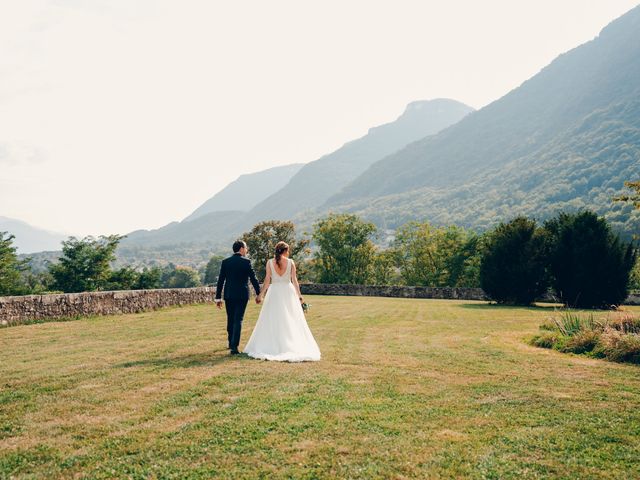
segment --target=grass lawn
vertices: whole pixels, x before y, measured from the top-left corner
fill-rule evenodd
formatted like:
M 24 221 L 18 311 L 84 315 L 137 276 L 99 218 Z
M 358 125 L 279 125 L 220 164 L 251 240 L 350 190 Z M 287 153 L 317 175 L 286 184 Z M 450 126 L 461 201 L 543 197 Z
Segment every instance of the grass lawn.
M 322 362 L 295 364 L 265 362 L 227 355 L 224 313 L 207 304 L 146 313 L 31 325 L 0 329 L 0 478 L 296 478 L 640 478 L 640 368 L 532 347 L 524 341 L 538 331 L 538 325 L 554 312 L 549 308 L 505 308 L 476 302 L 346 297 L 307 297 L 313 306 L 307 317 L 324 356 Z M 241 346 L 248 340 L 258 312 L 255 303 L 248 309 Z

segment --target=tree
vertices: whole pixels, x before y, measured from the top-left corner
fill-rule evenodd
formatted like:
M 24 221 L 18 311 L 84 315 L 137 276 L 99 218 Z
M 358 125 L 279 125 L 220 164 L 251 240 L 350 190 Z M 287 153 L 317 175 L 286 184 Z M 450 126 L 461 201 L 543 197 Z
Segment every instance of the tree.
M 19 261 L 17 255 L 17 248 L 12 244 L 15 237 L 7 232 L 0 232 L 0 295 L 20 295 L 26 293 L 28 289 L 21 279 L 21 272 L 27 269 L 27 260 Z
M 313 238 L 318 248 L 314 255 L 314 265 L 318 282 L 323 283 L 363 284 L 370 282 L 375 254 L 375 248 L 370 238 L 377 230 L 373 223 L 363 221 L 355 215 L 347 214 L 330 214 L 314 224 Z
M 161 288 L 162 269 L 158 267 L 153 267 L 149 268 L 145 267 L 139 275 L 137 283 L 134 289 L 156 289 Z
M 189 267 L 177 266 L 167 278 L 165 286 L 168 288 L 188 288 L 200 286 L 200 274 L 194 269 Z
M 584 211 L 576 214 L 562 213 L 545 223 L 545 228 L 550 234 L 550 269 L 552 286 L 560 299 L 568 306 L 583 308 L 610 308 L 621 304 L 627 296 L 630 280 L 630 274 L 636 259 L 636 253 L 632 244 L 621 241 L 619 236 L 613 234 L 606 220 L 589 211 Z
M 110 263 L 115 260 L 115 251 L 119 242 L 124 237 L 117 235 L 95 237 L 89 236 L 82 239 L 71 237 L 67 240 L 62 242 L 62 256 L 56 264 L 50 265 L 49 270 L 53 278 L 53 285 L 55 289 L 67 292 L 76 292 L 102 290 L 107 286 L 112 273 L 110 267 Z
M 637 256 L 634 268 L 632 269 L 629 287 L 632 290 L 640 290 L 640 255 Z
M 476 286 L 479 266 L 478 238 L 475 234 L 469 233 L 459 227 L 454 226 L 438 228 L 432 226 L 428 223 L 410 222 L 397 229 L 394 247 L 403 280 L 408 285 L 439 286 Z
M 205 267 L 203 283 L 207 285 L 214 285 L 217 281 L 218 275 L 220 271 L 221 264 L 224 258 L 223 256 L 213 255 L 209 260 Z
M 631 202 L 635 208 L 640 209 L 640 181 L 633 182 L 625 182 L 625 186 L 633 192 L 621 195 L 615 198 L 615 201 Z
M 129 290 L 136 289 L 138 285 L 140 277 L 140 273 L 130 266 L 125 266 L 117 270 L 111 272 L 107 281 L 103 288 L 106 290 Z
M 397 255 L 393 250 L 389 249 L 376 252 L 373 259 L 372 274 L 370 280 L 371 283 L 375 285 L 388 285 L 397 284 L 398 275 L 396 266 L 397 260 Z
M 264 280 L 266 273 L 265 268 L 267 260 L 274 256 L 275 246 L 279 241 L 285 241 L 290 247 L 289 255 L 293 260 L 297 260 L 304 255 L 308 253 L 309 240 L 304 238 L 297 238 L 295 232 L 295 225 L 289 221 L 283 221 L 271 220 L 258 223 L 253 227 L 251 231 L 243 234 L 241 238 L 247 243 L 252 264 L 258 278 Z M 297 269 L 299 277 L 305 275 L 303 262 L 297 262 Z
M 502 223 L 487 235 L 480 266 L 480 285 L 488 296 L 499 303 L 505 303 L 527 305 L 532 303 L 547 290 L 548 283 L 546 275 L 547 255 L 547 242 L 544 230 L 538 228 L 535 221 L 522 217 L 518 217 L 508 223 Z

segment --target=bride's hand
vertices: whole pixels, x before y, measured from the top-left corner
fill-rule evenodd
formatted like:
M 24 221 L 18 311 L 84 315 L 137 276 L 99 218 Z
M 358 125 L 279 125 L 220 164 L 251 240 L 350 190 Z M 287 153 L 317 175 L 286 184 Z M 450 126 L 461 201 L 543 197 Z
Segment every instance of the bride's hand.
M 301 304 L 305 303 L 304 302 L 304 300 L 302 296 L 300 296 L 299 299 Z

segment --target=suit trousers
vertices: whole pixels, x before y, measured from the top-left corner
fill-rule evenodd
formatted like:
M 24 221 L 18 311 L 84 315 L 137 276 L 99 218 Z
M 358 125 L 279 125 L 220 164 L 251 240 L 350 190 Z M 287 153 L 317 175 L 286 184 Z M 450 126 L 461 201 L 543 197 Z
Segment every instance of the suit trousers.
M 237 350 L 240 340 L 243 319 L 248 301 L 247 299 L 229 299 L 225 301 L 227 317 L 227 327 L 229 348 L 233 350 Z

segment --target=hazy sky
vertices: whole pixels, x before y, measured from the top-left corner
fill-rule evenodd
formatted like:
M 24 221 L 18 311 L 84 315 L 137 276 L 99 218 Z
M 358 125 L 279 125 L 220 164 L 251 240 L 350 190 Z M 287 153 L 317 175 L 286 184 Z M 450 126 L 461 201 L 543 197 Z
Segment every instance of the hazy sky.
M 155 228 L 184 217 L 239 175 L 293 162 L 309 162 L 366 133 L 367 128 L 394 120 L 412 100 L 449 97 L 480 108 L 515 88 L 563 52 L 595 37 L 603 26 L 638 4 L 638 0 L 508 0 L 324 1 L 58 0 L 0 0 L 0 215 L 17 218 L 43 228 L 77 235 L 123 233 L 139 228 Z

